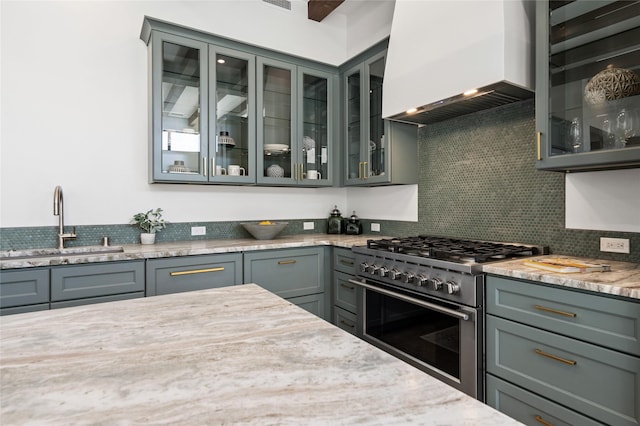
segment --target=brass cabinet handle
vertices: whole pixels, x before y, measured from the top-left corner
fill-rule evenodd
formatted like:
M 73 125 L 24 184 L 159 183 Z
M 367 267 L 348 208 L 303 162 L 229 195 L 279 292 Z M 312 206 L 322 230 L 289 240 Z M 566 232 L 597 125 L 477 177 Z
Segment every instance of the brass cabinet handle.
M 574 318 L 578 315 L 577 314 L 570 312 L 563 311 L 543 306 L 539 305 L 534 305 L 534 308 L 539 310 L 556 314 Z
M 286 260 L 278 261 L 278 264 L 282 265 L 289 264 L 295 264 L 297 261 L 293 259 L 289 260 Z
M 341 263 L 345 265 L 352 266 L 354 265 L 354 261 L 350 260 L 352 261 L 345 260 L 341 259 L 343 260 L 340 260 L 340 264 Z
M 303 180 L 304 178 L 304 164 L 302 163 L 299 164 L 300 169 L 299 174 L 299 180 Z
M 206 177 L 207 177 L 207 157 L 203 157 L 203 176 Z
M 210 172 L 212 177 L 215 177 L 215 157 L 212 157 L 211 159 L 211 163 Z
M 575 361 L 566 359 L 543 351 L 537 348 L 536 347 L 535 352 L 536 354 L 552 359 L 572 366 L 577 364 L 577 362 Z
M 362 177 L 362 162 L 359 162 L 358 169 L 358 179 L 361 179 Z
M 535 415 L 534 418 L 536 421 L 546 426 L 553 426 L 553 424 L 545 420 L 539 415 Z
M 176 272 L 172 272 L 171 271 L 170 276 L 177 276 L 195 274 L 206 273 L 224 271 L 225 267 L 215 267 L 217 268 L 212 268 L 195 270 L 183 271 Z
M 537 158 L 538 160 L 542 160 L 541 149 L 541 138 L 542 132 L 538 131 L 537 134 Z
M 368 173 L 367 168 L 368 162 L 364 161 L 366 162 L 363 162 L 363 177 L 364 179 L 368 179 Z
M 340 286 L 345 288 L 349 290 L 354 290 L 355 288 L 355 287 L 347 285 L 344 283 L 340 283 Z
M 346 326 L 351 328 L 355 328 L 355 325 L 353 323 L 349 323 L 343 320 L 340 320 L 340 323 Z

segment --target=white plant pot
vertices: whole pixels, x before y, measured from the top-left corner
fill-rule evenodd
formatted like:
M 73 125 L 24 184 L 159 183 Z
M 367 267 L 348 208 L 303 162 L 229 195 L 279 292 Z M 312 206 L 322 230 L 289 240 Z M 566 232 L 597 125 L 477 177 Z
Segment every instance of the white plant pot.
M 140 236 L 141 244 L 154 244 L 155 242 L 155 233 L 141 233 Z

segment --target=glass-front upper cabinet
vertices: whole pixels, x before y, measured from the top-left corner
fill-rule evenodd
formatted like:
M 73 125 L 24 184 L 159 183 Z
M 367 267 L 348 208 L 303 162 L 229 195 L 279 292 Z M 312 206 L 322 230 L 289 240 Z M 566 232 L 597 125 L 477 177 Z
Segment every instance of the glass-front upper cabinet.
M 258 175 L 257 183 L 266 183 L 274 185 L 289 185 L 322 186 L 331 184 L 329 164 L 332 121 L 330 103 L 333 97 L 333 83 L 330 74 L 325 74 L 321 71 L 308 70 L 289 63 L 258 57 L 258 159 L 257 163 Z
M 210 73 L 211 91 L 214 95 L 209 109 L 210 115 L 209 121 L 211 130 L 209 149 L 210 163 L 210 180 L 216 182 L 239 183 L 254 183 L 256 178 L 255 137 L 255 56 L 210 45 Z
M 383 81 L 386 55 L 386 50 L 374 54 L 346 70 L 343 74 L 345 123 L 344 134 L 346 156 L 344 167 L 345 172 L 344 181 L 346 185 L 353 186 L 361 185 L 365 186 L 389 184 L 408 184 L 417 182 L 417 125 L 391 122 L 382 118 Z
M 207 181 L 207 168 L 206 157 L 208 138 L 207 115 L 207 73 L 208 51 L 207 44 L 165 34 L 154 33 L 152 44 L 152 59 L 153 63 L 152 86 L 152 115 L 151 124 L 153 160 L 151 175 L 151 181 Z
M 640 3 L 628 1 L 607 1 L 578 0 L 570 2 L 536 2 L 536 63 L 537 67 L 536 88 L 536 120 L 538 144 L 538 169 L 559 171 L 608 169 L 640 166 Z

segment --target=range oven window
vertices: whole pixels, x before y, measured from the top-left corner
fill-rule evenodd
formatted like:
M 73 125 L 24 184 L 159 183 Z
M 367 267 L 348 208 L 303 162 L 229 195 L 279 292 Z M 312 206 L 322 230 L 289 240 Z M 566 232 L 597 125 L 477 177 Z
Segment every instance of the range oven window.
M 394 349 L 412 357 L 455 378 L 460 380 L 460 336 L 461 332 L 459 319 L 391 297 L 372 291 L 366 291 L 366 297 L 364 333 L 380 341 Z

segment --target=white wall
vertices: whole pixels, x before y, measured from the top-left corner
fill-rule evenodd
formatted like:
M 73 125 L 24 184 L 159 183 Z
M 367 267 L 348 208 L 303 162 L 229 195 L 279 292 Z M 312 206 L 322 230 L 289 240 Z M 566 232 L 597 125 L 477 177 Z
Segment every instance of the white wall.
M 0 227 L 56 225 L 58 219 L 52 215 L 53 188 L 58 184 L 64 188 L 66 224 L 75 225 L 127 223 L 133 213 L 161 206 L 171 222 L 276 219 L 325 218 L 336 203 L 345 212 L 355 209 L 363 219 L 374 204 L 381 210 L 374 218 L 392 217 L 401 220 L 417 220 L 417 189 L 412 186 L 401 190 L 411 202 L 401 206 L 379 204 L 375 192 L 385 189 L 355 189 L 333 188 L 311 189 L 148 184 L 147 79 L 147 46 L 138 38 L 145 15 L 270 48 L 336 65 L 348 60 L 351 50 L 363 50 L 383 38 L 385 15 L 389 13 L 389 2 L 381 2 L 376 17 L 370 39 L 363 22 L 357 27 L 362 31 L 346 34 L 347 18 L 338 16 L 320 23 L 306 19 L 306 0 L 293 0 L 291 13 L 256 0 L 202 1 L 4 1 L 0 3 L 1 32 Z M 349 202 L 348 197 L 359 191 L 374 195 Z

